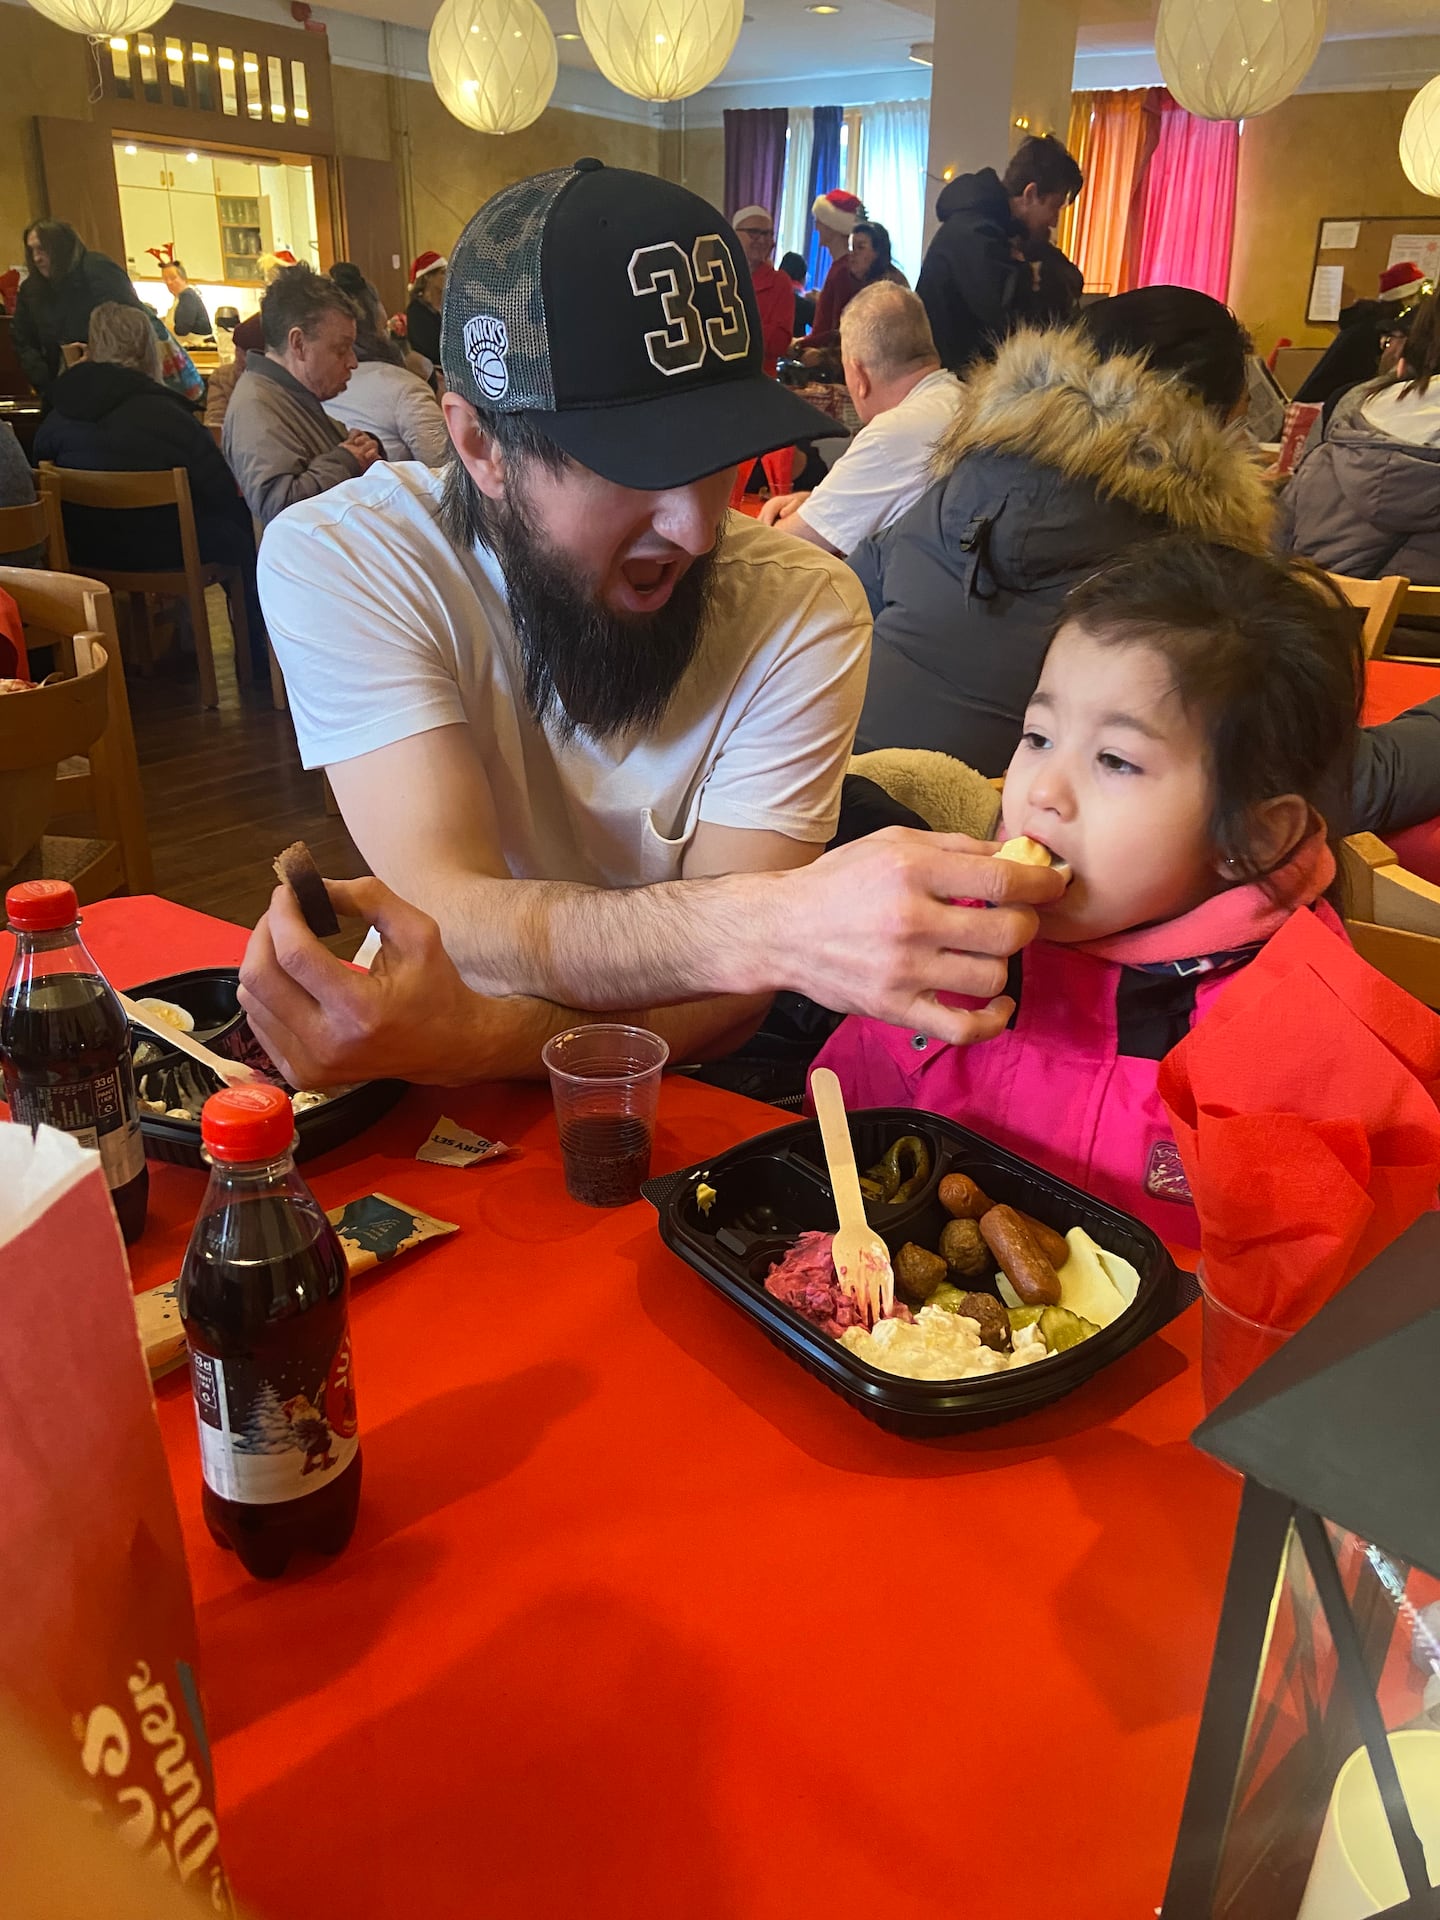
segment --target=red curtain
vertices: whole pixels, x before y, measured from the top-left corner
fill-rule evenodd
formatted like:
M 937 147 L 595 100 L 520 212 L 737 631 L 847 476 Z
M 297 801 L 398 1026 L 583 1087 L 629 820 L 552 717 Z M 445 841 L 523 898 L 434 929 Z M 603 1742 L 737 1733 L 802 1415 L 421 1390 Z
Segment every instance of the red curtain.
M 1238 122 L 1202 120 L 1184 110 L 1166 93 L 1161 100 L 1159 137 L 1145 177 L 1137 285 L 1180 285 L 1200 290 L 1223 302 L 1228 295 L 1235 208 L 1239 131 Z

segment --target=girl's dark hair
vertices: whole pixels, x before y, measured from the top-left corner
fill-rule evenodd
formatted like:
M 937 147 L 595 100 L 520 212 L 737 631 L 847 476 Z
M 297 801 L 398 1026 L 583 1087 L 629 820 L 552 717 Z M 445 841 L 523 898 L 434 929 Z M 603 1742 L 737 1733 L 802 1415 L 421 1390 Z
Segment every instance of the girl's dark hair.
M 798 252 L 791 251 L 786 253 L 779 262 L 779 271 L 803 287 L 807 273 L 806 262 Z
M 1406 378 L 1405 393 L 1424 394 L 1433 378 L 1440 373 L 1440 309 L 1437 305 L 1437 295 L 1433 291 L 1413 311 L 1409 321 L 1402 355 Z
M 1207 738 L 1213 794 L 1209 839 L 1240 880 L 1265 879 L 1250 841 L 1253 810 L 1266 800 L 1293 792 L 1308 802 L 1317 823 L 1339 816 L 1348 799 L 1363 690 L 1364 660 L 1359 616 L 1325 574 L 1307 562 L 1252 555 L 1182 535 L 1146 542 L 1075 588 L 1066 600 L 1061 625 L 1074 624 L 1101 645 L 1143 645 L 1162 655 L 1172 671 L 1177 695 Z
M 1243 326 L 1223 303 L 1191 288 L 1155 286 L 1134 290 L 1096 302 L 1079 316 L 1077 327 L 1104 359 L 1120 353 L 1142 354 L 1155 371 L 1175 376 L 1220 416 L 1229 416 L 1246 390 L 1248 356 L 1253 346 Z
M 891 237 L 886 227 L 874 220 L 864 220 L 856 223 L 853 233 L 867 235 L 870 239 L 875 258 L 861 285 L 873 284 L 884 278 L 893 265 Z
M 83 245 L 75 228 L 70 223 L 46 217 L 31 221 L 24 230 L 25 255 L 28 266 L 34 271 L 34 262 L 29 245 L 29 236 L 33 232 L 39 236 L 51 262 L 49 278 L 52 285 L 65 277 L 74 263 Z

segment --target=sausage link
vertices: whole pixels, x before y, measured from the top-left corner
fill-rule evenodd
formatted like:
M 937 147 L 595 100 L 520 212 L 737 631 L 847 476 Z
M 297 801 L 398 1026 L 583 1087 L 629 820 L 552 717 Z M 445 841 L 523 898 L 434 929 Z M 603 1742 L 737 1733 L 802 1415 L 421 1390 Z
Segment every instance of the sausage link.
M 990 1208 L 980 1221 L 981 1234 L 1021 1301 L 1027 1305 L 1058 1305 L 1062 1296 L 1056 1272 L 1015 1210 L 1004 1205 Z

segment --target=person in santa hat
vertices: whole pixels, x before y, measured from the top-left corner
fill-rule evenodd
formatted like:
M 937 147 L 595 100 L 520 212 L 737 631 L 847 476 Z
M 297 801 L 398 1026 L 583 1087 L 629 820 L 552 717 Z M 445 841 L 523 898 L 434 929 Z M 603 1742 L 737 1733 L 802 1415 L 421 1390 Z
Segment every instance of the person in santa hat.
M 1412 313 L 1429 285 L 1421 266 L 1412 261 L 1392 263 L 1380 276 L 1378 298 L 1356 300 L 1339 312 L 1337 334 L 1295 395 L 1297 402 L 1330 406 L 1348 389 L 1374 380 L 1383 371 L 1382 362 L 1387 342 L 1400 330 L 1396 323 Z
M 406 316 L 406 337 L 411 349 L 439 367 L 441 355 L 441 315 L 448 262 L 447 256 L 433 250 L 420 253 L 412 263 L 409 279 L 410 295 Z
M 851 298 L 869 281 L 874 263 L 873 251 L 868 245 L 857 250 L 853 245 L 856 228 L 868 223 L 864 204 L 856 195 L 838 187 L 817 197 L 811 211 L 823 245 L 832 256 L 832 263 L 818 298 L 813 326 L 804 343 L 807 349 L 838 347 L 840 317 Z M 888 278 L 908 286 L 902 275 L 887 263 L 884 271 L 872 277 Z

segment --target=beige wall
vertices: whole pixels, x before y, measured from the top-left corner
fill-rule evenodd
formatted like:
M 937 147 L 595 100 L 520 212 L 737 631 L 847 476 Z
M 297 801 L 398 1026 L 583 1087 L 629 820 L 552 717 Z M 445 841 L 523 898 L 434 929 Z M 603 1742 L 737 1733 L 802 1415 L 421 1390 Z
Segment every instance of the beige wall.
M 725 168 L 723 127 L 667 129 L 660 136 L 657 170 L 662 176 L 685 186 L 724 211 L 724 188 Z
M 1327 217 L 1440 215 L 1440 202 L 1421 196 L 1404 177 L 1397 154 L 1400 126 L 1412 96 L 1408 91 L 1296 95 L 1269 114 L 1246 122 L 1241 139 L 1230 302 L 1266 353 L 1283 334 L 1297 345 L 1327 345 L 1335 329 L 1308 326 L 1305 317 L 1319 220 Z
M 43 182 L 34 123 L 35 116 L 58 116 L 86 120 L 92 118 L 87 100 L 86 43 L 82 37 L 65 31 L 27 7 L 0 6 L 0 142 L 0 269 L 23 263 L 23 229 L 44 207 Z
M 332 72 L 340 152 L 376 159 L 400 159 L 408 142 L 413 249 L 448 252 L 471 214 L 498 189 L 531 174 L 589 154 L 610 165 L 654 172 L 660 167 L 660 129 L 552 107 L 522 132 L 502 137 L 482 135 L 465 128 L 448 113 L 431 87 L 419 81 L 388 82 L 382 75 L 336 65 Z

